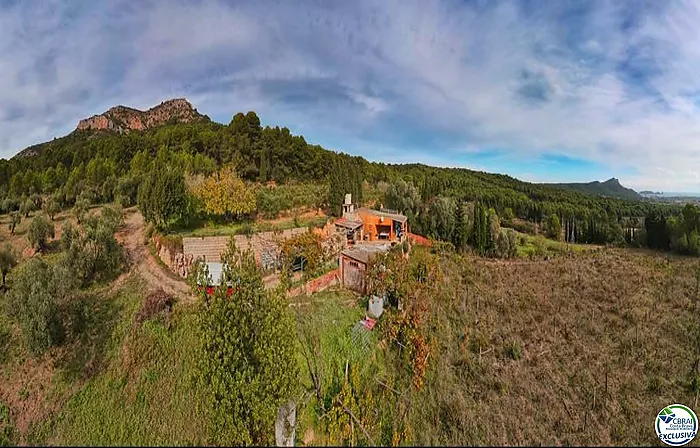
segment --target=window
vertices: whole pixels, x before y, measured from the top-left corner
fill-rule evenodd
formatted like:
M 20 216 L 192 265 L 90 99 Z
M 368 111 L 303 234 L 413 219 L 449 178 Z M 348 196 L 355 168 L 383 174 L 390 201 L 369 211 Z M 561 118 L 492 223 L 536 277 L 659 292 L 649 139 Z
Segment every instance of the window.
M 354 261 L 350 261 L 349 263 L 351 267 L 355 267 L 355 268 L 359 267 L 359 264 L 358 263 Z

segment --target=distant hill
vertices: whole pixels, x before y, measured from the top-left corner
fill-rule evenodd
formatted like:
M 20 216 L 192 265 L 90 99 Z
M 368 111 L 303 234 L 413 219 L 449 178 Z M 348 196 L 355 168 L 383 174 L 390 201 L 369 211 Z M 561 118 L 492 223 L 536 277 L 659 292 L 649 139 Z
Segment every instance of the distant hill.
M 116 106 L 103 113 L 79 120 L 75 132 L 88 131 L 101 131 L 122 134 L 127 134 L 131 131 L 142 131 L 167 124 L 188 123 L 196 121 L 209 121 L 208 117 L 200 114 L 184 97 L 165 101 L 145 111 L 121 105 Z M 45 145 L 34 145 L 18 153 L 15 157 L 29 157 L 38 155 Z
M 559 183 L 545 184 L 553 187 L 558 188 L 576 191 L 588 194 L 622 199 L 637 200 L 642 198 L 636 191 L 625 187 L 620 184 L 619 180 L 615 178 L 612 178 L 603 182 L 595 181 L 587 183 Z

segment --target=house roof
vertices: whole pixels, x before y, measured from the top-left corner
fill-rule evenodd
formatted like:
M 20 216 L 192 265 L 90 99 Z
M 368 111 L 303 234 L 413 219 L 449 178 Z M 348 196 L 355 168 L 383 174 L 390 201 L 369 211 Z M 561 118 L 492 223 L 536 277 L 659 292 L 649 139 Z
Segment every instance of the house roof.
M 364 264 L 367 264 L 372 256 L 377 253 L 387 252 L 390 248 L 390 244 L 359 244 L 354 247 L 343 250 L 341 254 Z
M 374 210 L 369 208 L 360 208 L 357 212 L 371 214 L 377 216 L 388 218 L 402 223 L 407 221 L 407 217 L 405 215 L 383 211 Z
M 360 221 L 351 221 L 345 218 L 341 217 L 334 222 L 334 224 L 339 226 L 353 230 L 362 226 L 364 222 Z

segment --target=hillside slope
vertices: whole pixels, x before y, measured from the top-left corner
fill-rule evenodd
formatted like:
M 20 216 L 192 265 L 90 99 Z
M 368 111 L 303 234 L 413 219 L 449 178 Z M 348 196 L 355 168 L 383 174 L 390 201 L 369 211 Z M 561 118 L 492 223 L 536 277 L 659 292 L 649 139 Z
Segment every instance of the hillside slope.
M 165 101 L 145 111 L 121 105 L 116 106 L 101 114 L 94 115 L 80 120 L 74 132 L 87 131 L 104 131 L 124 134 L 134 131 L 140 131 L 155 128 L 166 124 L 187 123 L 198 121 L 209 121 L 208 117 L 201 115 L 184 97 Z M 15 157 L 25 157 L 39 155 L 48 143 L 33 145 L 19 152 Z
M 641 199 L 641 196 L 635 191 L 625 187 L 620 184 L 619 180 L 614 177 L 603 182 L 595 181 L 587 183 L 560 183 L 546 184 L 554 187 L 576 191 L 588 194 L 622 199 L 637 200 Z

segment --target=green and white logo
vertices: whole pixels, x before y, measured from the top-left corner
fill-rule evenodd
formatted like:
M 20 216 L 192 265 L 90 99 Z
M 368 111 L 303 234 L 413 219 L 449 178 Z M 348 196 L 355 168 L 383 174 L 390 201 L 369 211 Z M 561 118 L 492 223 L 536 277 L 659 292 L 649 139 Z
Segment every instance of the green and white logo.
M 697 433 L 698 425 L 696 414 L 689 408 L 680 404 L 673 404 L 662 409 L 658 414 L 656 418 L 655 427 L 657 434 L 661 441 L 672 446 L 681 446 L 686 444 L 693 440 Z

